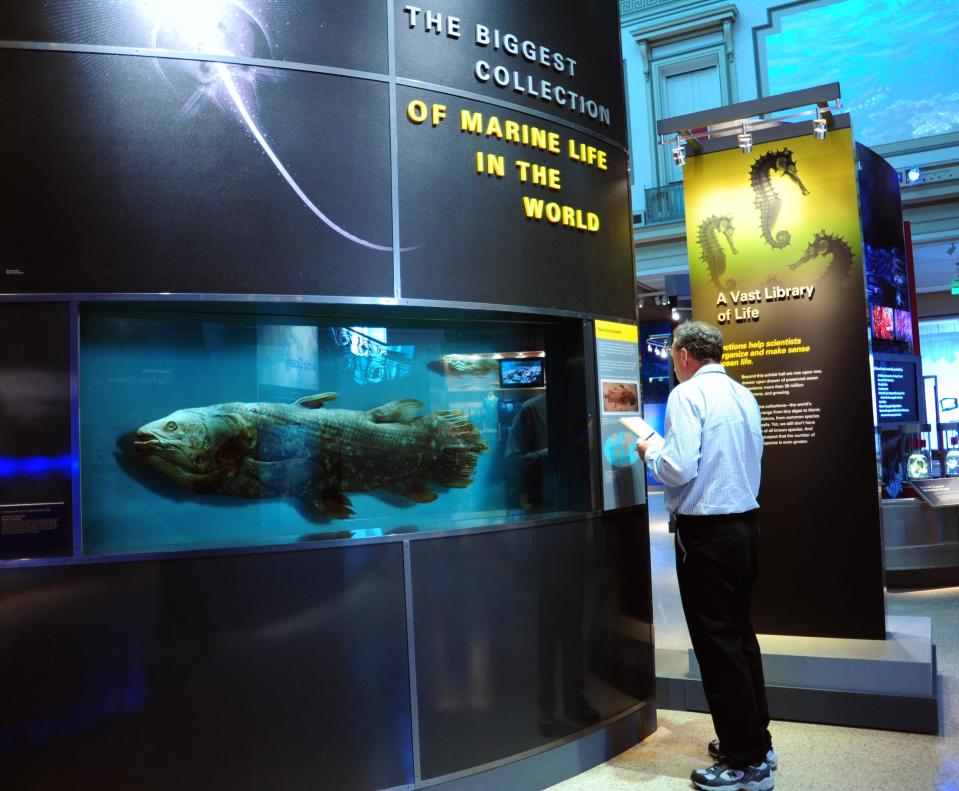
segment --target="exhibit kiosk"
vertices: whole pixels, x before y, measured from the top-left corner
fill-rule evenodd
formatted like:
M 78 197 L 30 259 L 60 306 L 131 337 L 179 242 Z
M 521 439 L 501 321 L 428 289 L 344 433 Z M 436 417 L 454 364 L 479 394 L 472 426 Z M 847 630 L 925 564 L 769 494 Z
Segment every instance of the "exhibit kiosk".
M 693 317 L 721 325 L 726 341 L 723 363 L 729 373 L 753 392 L 761 408 L 764 445 L 761 489 L 762 543 L 759 577 L 753 597 L 753 622 L 760 639 L 772 718 L 921 732 L 938 731 L 935 654 L 929 619 L 886 616 L 883 541 L 874 393 L 884 388 L 888 410 L 904 405 L 893 393 L 916 381 L 915 316 L 905 279 L 905 249 L 896 171 L 870 149 L 854 142 L 851 116 L 843 112 L 838 82 L 658 121 L 658 131 L 683 173 Z M 691 650 L 679 671 L 663 681 L 660 705 L 701 710 L 706 706 Z
M 653 646 L 646 497 L 642 465 L 618 417 L 639 413 L 639 362 L 617 2 L 580 4 L 462 0 L 423 7 L 396 2 L 65 2 L 56 7 L 16 0 L 0 18 L 0 136 L 4 174 L 0 293 L 0 672 L 6 684 L 0 715 L 0 749 L 10 787 L 419 789 L 542 788 L 606 759 L 655 730 Z

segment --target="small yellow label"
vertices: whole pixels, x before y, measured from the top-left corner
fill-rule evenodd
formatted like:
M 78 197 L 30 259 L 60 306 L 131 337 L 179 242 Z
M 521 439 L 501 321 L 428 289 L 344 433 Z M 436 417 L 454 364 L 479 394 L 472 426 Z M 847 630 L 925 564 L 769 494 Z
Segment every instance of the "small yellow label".
M 596 320 L 595 325 L 597 339 L 612 340 L 633 343 L 638 343 L 638 328 L 636 325 Z

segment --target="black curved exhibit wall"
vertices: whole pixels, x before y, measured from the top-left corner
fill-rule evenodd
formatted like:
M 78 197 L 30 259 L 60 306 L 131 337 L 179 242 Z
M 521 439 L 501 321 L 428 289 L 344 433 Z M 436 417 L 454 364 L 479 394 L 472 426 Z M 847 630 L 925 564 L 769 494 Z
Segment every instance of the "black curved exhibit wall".
M 291 788 L 375 789 L 544 787 L 645 736 L 655 725 L 651 597 L 646 504 L 603 510 L 605 434 L 600 435 L 596 321 L 636 325 L 618 3 L 492 2 L 439 0 L 427 7 L 385 0 L 121 2 L 11 0 L 0 18 L 0 158 L 4 174 L 0 286 L 0 612 L 0 672 L 6 691 L 0 713 L 0 751 L 10 787 Z M 178 408 L 271 402 L 327 415 L 365 414 L 390 425 L 448 425 L 473 451 L 429 488 L 415 476 L 382 492 L 372 483 L 319 492 L 291 465 L 268 503 L 240 487 L 193 493 L 129 462 L 137 428 Z M 534 489 L 526 466 L 510 466 L 520 412 L 538 397 L 550 414 Z M 260 449 L 244 462 L 266 471 L 272 458 Z M 429 411 L 412 419 L 409 403 Z
M 634 318 L 624 110 L 615 3 L 607 2 L 583 14 L 578 3 L 441 2 L 428 9 L 374 0 L 359 2 L 206 3 L 191 11 L 189 4 L 131 0 L 114 5 L 74 0 L 45 13 L 27 0 L 5 4 L 0 37 L 14 46 L 0 50 L 6 185 L 4 226 L 9 254 L 0 273 L 1 292 L 304 294 L 480 302 Z

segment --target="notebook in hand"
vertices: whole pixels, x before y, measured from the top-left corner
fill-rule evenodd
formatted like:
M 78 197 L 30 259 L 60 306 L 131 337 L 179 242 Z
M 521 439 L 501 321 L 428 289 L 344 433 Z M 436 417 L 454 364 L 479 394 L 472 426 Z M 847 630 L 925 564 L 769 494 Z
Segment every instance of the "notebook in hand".
M 662 444 L 665 439 L 653 429 L 653 427 L 642 418 L 637 416 L 631 416 L 629 417 L 622 417 L 618 420 L 641 439 L 646 442 Z

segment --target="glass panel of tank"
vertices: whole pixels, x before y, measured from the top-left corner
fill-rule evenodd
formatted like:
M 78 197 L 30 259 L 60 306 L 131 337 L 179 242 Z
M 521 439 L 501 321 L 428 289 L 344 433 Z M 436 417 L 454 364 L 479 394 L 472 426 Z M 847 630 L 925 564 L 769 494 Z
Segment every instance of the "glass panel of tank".
M 535 514 L 552 514 L 589 508 L 581 496 L 569 495 L 556 459 L 567 442 L 569 421 L 585 421 L 585 414 L 568 415 L 569 343 L 577 324 L 561 330 L 531 323 L 345 320 L 341 318 L 264 316 L 98 308 L 81 314 L 80 384 L 83 546 L 85 554 L 120 554 L 389 535 L 494 524 Z M 563 392 L 548 390 L 552 375 L 565 382 Z

